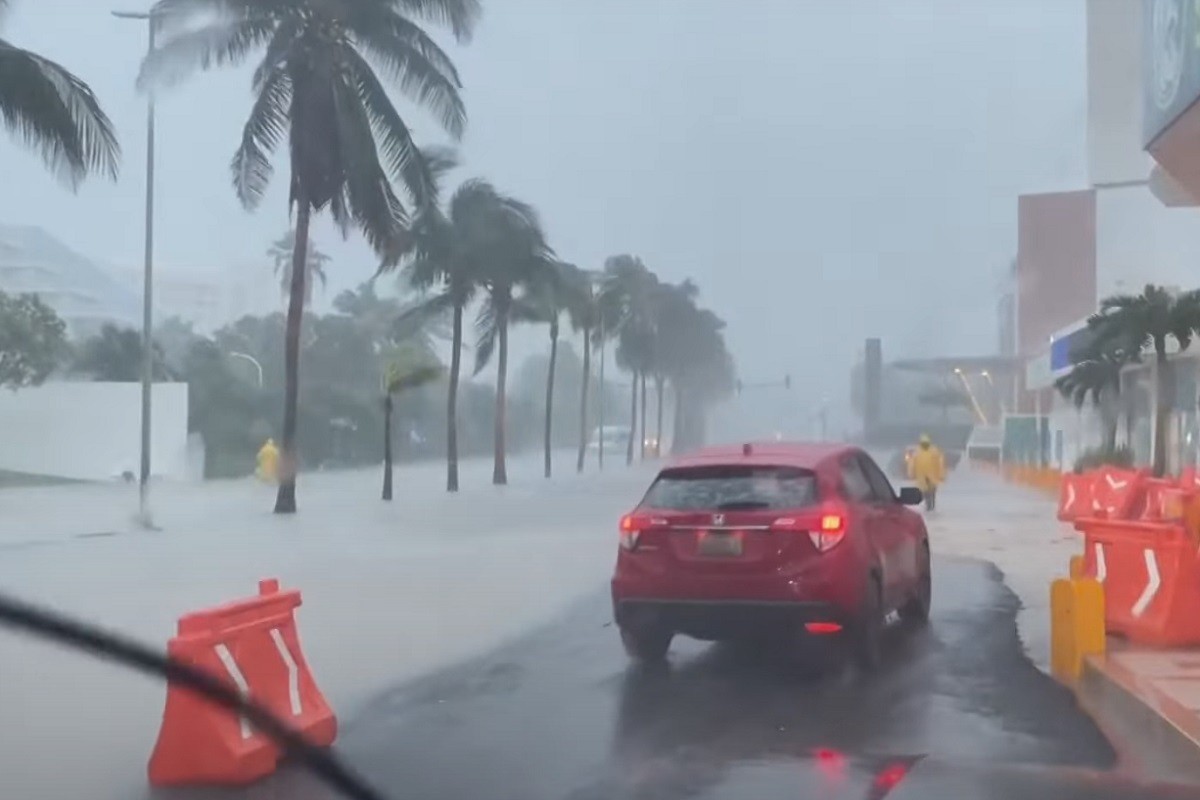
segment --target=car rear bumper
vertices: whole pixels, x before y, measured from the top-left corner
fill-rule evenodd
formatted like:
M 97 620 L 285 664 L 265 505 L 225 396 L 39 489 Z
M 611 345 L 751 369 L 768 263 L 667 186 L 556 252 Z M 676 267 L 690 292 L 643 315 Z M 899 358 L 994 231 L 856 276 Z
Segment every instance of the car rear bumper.
M 664 628 L 700 639 L 719 640 L 768 636 L 784 631 L 798 631 L 805 623 L 822 622 L 847 623 L 842 614 L 833 604 L 818 601 L 698 600 L 681 600 L 614 598 L 614 618 L 619 626 L 633 628 L 651 627 Z

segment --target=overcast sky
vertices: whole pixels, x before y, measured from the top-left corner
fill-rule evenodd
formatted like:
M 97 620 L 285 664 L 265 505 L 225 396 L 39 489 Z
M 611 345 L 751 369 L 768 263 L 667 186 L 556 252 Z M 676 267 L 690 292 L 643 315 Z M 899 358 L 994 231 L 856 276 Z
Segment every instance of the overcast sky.
M 850 364 L 866 335 L 884 336 L 885 357 L 984 353 L 995 349 L 995 277 L 1015 252 L 1015 195 L 1021 192 L 1080 187 L 1084 179 L 1085 73 L 1083 0 L 1007 0 L 1001 3 L 910 0 L 485 0 L 486 15 L 472 44 L 450 47 L 464 77 L 470 121 L 461 176 L 482 175 L 539 207 L 558 253 L 581 266 L 598 267 L 609 253 L 635 252 L 666 280 L 697 279 L 705 300 L 729 321 L 729 339 L 744 377 L 758 379 L 788 372 L 844 393 Z M 0 140 L 0 220 L 41 225 L 82 253 L 122 266 L 141 264 L 145 101 L 132 88 L 147 33 L 143 24 L 113 19 L 99 0 L 16 0 L 2 35 L 59 61 L 90 82 L 118 127 L 126 154 L 118 185 L 93 182 L 73 197 L 42 170 L 39 160 L 10 141 Z M 286 228 L 286 180 L 279 178 L 260 212 L 244 213 L 229 187 L 228 164 L 250 101 L 248 70 L 201 75 L 161 99 L 159 134 L 158 257 L 162 270 L 271 269 L 262 251 Z M 353 285 L 373 273 L 372 257 L 357 238 L 343 244 L 328 227 L 320 227 L 319 246 L 333 254 L 332 289 Z M 408 117 L 423 141 L 440 136 L 429 118 L 414 109 Z

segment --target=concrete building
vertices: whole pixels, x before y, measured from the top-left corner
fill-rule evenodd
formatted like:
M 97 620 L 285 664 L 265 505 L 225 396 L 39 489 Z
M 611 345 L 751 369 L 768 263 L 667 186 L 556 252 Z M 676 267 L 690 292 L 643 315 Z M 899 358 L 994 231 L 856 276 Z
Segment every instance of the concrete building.
M 84 338 L 95 333 L 106 323 L 135 327 L 140 326 L 141 312 L 140 293 L 134 293 L 92 261 L 75 252 L 40 227 L 0 225 L 0 290 L 12 294 L 35 293 L 66 321 L 71 337 Z
M 1082 337 L 1086 319 L 1106 296 L 1138 293 L 1149 283 L 1180 289 L 1200 288 L 1200 216 L 1195 198 L 1200 196 L 1200 55 L 1200 11 L 1196 3 L 1179 0 L 1087 0 L 1088 121 L 1087 135 L 1089 187 L 1055 197 L 1021 197 L 1017 324 L 1020 356 L 1027 362 L 1020 411 L 1049 413 L 1043 433 L 1043 458 L 1069 466 L 1080 450 L 1099 442 L 1099 425 L 1091 409 L 1078 410 L 1054 394 L 1053 380 L 1071 369 L 1070 353 Z M 1117 439 L 1133 448 L 1139 462 L 1151 461 L 1154 418 L 1153 377 L 1150 367 L 1128 368 L 1122 380 L 1127 406 Z M 1196 460 L 1196 353 L 1189 352 L 1177 358 L 1178 393 L 1168 448 L 1168 464 L 1173 468 Z

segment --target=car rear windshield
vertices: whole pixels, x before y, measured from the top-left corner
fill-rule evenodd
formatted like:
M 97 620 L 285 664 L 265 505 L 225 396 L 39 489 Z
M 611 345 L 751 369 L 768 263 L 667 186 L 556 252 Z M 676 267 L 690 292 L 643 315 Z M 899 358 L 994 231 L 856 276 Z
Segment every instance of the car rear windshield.
M 809 506 L 817 501 L 816 478 L 812 472 L 794 467 L 729 465 L 680 468 L 664 470 L 652 485 L 643 501 L 643 506 L 667 510 L 728 510 L 789 509 Z

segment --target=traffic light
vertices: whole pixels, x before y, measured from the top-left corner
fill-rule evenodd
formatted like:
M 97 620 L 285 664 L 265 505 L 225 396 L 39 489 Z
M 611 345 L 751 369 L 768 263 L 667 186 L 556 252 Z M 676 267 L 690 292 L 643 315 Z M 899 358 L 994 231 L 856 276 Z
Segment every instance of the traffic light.
M 790 390 L 791 386 L 791 375 L 787 374 L 784 379 L 784 383 L 785 389 Z

